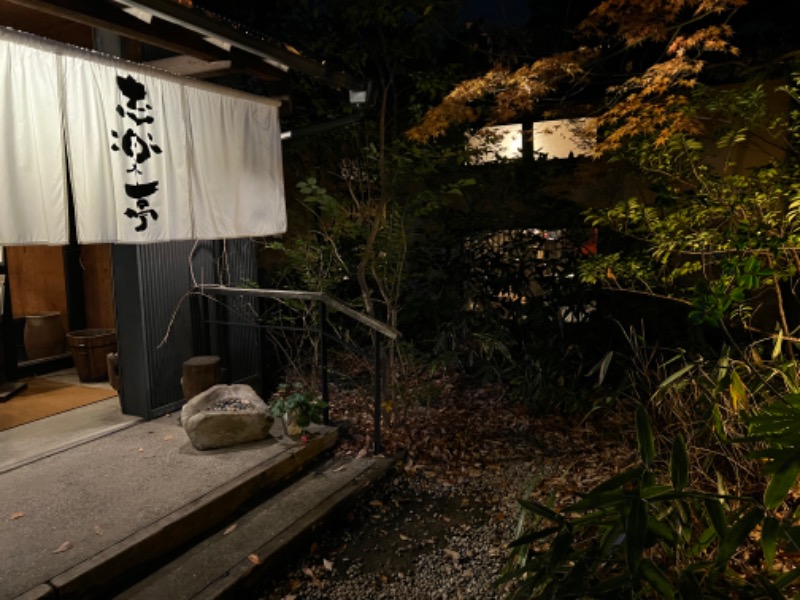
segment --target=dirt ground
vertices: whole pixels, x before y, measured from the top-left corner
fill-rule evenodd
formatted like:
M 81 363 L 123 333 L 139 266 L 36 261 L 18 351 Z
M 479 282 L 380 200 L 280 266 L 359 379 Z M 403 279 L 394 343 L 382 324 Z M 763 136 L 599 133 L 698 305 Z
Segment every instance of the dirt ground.
M 496 386 L 483 386 L 445 375 L 426 384 L 437 391 L 428 402 L 411 406 L 384 426 L 385 454 L 401 457 L 393 474 L 369 492 L 339 522 L 323 531 L 298 558 L 264 587 L 259 597 L 264 600 L 395 598 L 503 598 L 506 594 L 498 581 L 513 555 L 509 546 L 524 523 L 518 500 L 524 496 L 542 500 L 551 494 L 556 502 L 568 500 L 575 492 L 588 489 L 636 458 L 613 424 L 582 424 L 559 418 L 533 419 L 523 407 L 507 402 Z M 336 389 L 332 395 L 331 410 L 333 419 L 351 423 L 338 453 L 354 455 L 368 453 L 372 447 L 369 396 L 355 389 Z

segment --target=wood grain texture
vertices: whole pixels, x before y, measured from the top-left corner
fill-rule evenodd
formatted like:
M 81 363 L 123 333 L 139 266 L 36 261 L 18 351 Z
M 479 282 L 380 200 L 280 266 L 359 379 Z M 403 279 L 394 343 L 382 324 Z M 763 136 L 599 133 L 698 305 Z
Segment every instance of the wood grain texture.
M 9 246 L 5 248 L 8 266 L 8 276 L 12 306 L 13 318 L 23 318 L 27 315 L 55 311 L 60 312 L 65 331 L 68 331 L 67 304 L 63 256 L 61 246 Z

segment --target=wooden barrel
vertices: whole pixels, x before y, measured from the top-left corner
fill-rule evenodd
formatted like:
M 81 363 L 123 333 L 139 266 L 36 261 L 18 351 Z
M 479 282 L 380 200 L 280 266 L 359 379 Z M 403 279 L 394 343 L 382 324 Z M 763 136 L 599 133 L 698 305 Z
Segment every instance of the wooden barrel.
M 36 314 L 26 315 L 23 336 L 24 347 L 29 361 L 58 355 L 65 353 L 65 334 L 60 312 L 48 312 Z
M 88 329 L 69 332 L 66 337 L 72 354 L 80 381 L 85 382 L 106 380 L 108 376 L 108 370 L 106 357 L 108 353 L 116 352 L 117 348 L 116 331 L 111 329 Z

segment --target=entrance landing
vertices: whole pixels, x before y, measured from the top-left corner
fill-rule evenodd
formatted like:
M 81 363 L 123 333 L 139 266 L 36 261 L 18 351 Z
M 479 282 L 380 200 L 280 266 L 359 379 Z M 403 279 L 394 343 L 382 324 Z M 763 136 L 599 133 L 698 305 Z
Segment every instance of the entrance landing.
M 306 443 L 283 436 L 232 448 L 199 452 L 192 447 L 175 414 L 140 423 L 0 474 L 0 551 L 4 558 L 0 578 L 0 600 L 9 600 L 24 595 L 28 598 L 91 596 L 94 590 L 104 590 L 129 573 L 151 569 L 153 561 L 198 541 L 235 513 L 246 509 L 267 489 L 293 477 L 337 442 L 337 429 L 320 426 Z M 272 432 L 281 436 L 279 425 Z

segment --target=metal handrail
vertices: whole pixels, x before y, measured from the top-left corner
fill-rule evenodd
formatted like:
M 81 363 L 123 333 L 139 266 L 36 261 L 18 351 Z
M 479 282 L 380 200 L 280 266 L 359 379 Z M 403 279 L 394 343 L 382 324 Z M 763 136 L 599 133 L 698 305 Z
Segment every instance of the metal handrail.
M 326 337 L 327 309 L 331 309 L 341 313 L 366 326 L 373 331 L 374 359 L 375 376 L 374 383 L 374 448 L 376 455 L 382 451 L 381 436 L 381 377 L 382 363 L 381 358 L 383 351 L 378 333 L 391 340 L 395 340 L 402 335 L 398 330 L 385 323 L 351 308 L 338 299 L 324 292 L 231 287 L 218 284 L 201 284 L 192 291 L 202 294 L 232 296 L 245 296 L 283 300 L 296 300 L 315 301 L 319 303 L 320 317 L 320 354 L 322 399 L 327 406 L 329 402 Z M 328 407 L 323 415 L 327 424 L 328 421 Z

